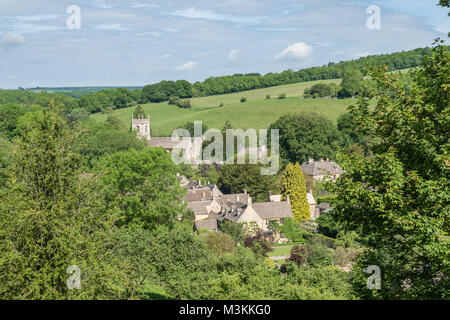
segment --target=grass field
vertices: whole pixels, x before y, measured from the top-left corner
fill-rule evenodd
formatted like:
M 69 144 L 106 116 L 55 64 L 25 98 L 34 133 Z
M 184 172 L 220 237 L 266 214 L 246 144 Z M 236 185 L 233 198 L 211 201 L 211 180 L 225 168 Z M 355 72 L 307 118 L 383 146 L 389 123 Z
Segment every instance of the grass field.
M 248 129 L 252 128 L 256 129 L 267 128 L 282 115 L 292 113 L 304 111 L 322 114 L 335 122 L 340 114 L 344 113 L 349 105 L 356 101 L 352 99 L 331 99 L 327 98 L 317 99 L 303 99 L 303 90 L 317 83 L 339 83 L 341 80 L 323 80 L 248 91 L 236 93 L 191 99 L 193 109 L 182 109 L 167 103 L 149 104 L 143 105 L 144 110 L 151 116 L 152 136 L 170 136 L 173 130 L 190 121 L 202 121 L 210 128 L 221 129 L 226 120 L 230 120 L 234 128 Z M 134 107 L 114 111 L 115 116 L 126 125 L 130 124 Z M 91 116 L 95 120 L 104 121 L 108 115 L 98 113 Z M 288 94 L 286 99 L 277 99 L 280 93 Z M 240 103 L 241 96 L 249 99 L 244 103 Z M 265 99 L 266 95 L 272 95 L 270 100 Z M 225 106 L 219 107 L 222 102 Z

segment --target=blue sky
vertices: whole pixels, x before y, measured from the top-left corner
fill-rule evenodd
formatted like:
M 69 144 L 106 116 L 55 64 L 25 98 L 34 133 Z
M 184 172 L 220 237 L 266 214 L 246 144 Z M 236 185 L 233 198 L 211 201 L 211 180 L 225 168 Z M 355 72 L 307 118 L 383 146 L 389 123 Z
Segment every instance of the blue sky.
M 186 79 L 194 82 L 212 76 L 254 72 L 265 73 L 301 68 L 352 59 L 371 54 L 386 53 L 429 46 L 437 36 L 446 39 L 450 26 L 447 9 L 436 6 L 437 0 L 235 0 L 185 0 L 171 1 L 143 0 L 0 0 L 0 88 L 32 87 L 37 86 L 143 85 L 164 80 Z M 69 30 L 65 24 L 69 16 L 66 12 L 68 5 L 78 5 L 81 10 L 81 29 Z M 369 16 L 366 11 L 371 4 L 381 8 L 381 30 L 369 30 L 365 24 Z

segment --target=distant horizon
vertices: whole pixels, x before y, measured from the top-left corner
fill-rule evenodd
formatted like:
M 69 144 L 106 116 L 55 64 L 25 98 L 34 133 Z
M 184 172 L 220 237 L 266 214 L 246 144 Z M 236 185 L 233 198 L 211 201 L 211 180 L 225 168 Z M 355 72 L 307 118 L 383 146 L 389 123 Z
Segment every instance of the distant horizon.
M 338 1 L 332 0 L 292 0 L 262 1 L 255 0 L 203 1 L 185 1 L 169 2 L 158 0 L 79 0 L 75 4 L 69 0 L 54 1 L 50 0 L 15 0 L 13 4 L 6 1 L 0 2 L 0 88 L 7 89 L 45 87 L 85 87 L 89 86 L 130 87 L 162 81 L 185 79 L 192 83 L 211 77 L 241 73 L 276 73 L 289 69 L 296 70 L 323 65 L 331 61 L 345 61 L 367 56 L 403 51 L 430 46 L 435 38 L 447 39 L 450 28 L 447 9 L 437 6 L 438 0 L 423 1 L 379 0 Z
M 50 86 L 43 86 L 31 87 L 23 88 L 25 87 L 11 88 L 0 88 L 4 90 L 17 90 L 21 88 L 25 90 L 37 90 L 42 89 L 49 90 L 56 89 L 54 90 L 71 89 L 96 89 L 100 88 L 113 89 L 121 88 L 132 89 L 141 89 L 146 86 L 154 83 L 147 83 L 142 85 L 88 85 L 84 86 L 80 85 Z M 280 70 L 276 72 L 269 72 L 265 74 L 261 74 L 257 72 L 244 73 L 226 74 L 222 75 L 210 76 L 198 81 L 202 82 L 209 78 L 214 77 L 221 77 L 232 76 L 238 74 L 259 74 L 262 76 L 272 73 L 278 73 L 282 72 L 287 70 Z M 301 70 L 312 68 L 325 66 L 331 63 L 338 63 L 350 61 L 358 60 L 365 57 L 361 57 L 357 59 L 343 60 L 337 62 L 333 61 L 320 65 L 316 65 L 310 66 L 296 70 L 292 70 L 295 72 Z M 401 52 L 405 52 L 414 50 L 418 49 L 431 48 L 429 45 L 424 47 L 416 48 L 408 50 L 403 50 L 383 53 L 365 56 L 367 57 L 372 56 L 386 55 Z M 179 79 L 171 80 L 163 79 L 159 81 L 172 81 L 185 80 L 183 79 Z M 288 70 L 292 69 L 287 69 Z

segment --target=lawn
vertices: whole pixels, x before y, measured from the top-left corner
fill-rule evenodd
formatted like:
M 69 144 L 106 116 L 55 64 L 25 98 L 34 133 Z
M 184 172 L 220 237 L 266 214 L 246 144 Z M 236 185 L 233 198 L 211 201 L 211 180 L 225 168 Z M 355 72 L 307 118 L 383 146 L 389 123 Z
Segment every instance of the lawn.
M 270 257 L 285 256 L 289 256 L 292 249 L 292 247 L 290 246 L 287 246 L 283 247 L 276 247 L 275 246 L 274 251 L 268 253 L 269 258 Z
M 210 128 L 222 129 L 226 120 L 230 120 L 234 128 L 247 129 L 251 128 L 258 129 L 267 128 L 282 115 L 303 111 L 321 114 L 335 122 L 340 114 L 344 113 L 350 104 L 355 103 L 355 99 L 331 99 L 327 98 L 315 99 L 305 99 L 301 97 L 304 89 L 320 82 L 328 83 L 333 82 L 339 83 L 339 80 L 324 80 L 284 86 L 253 90 L 239 93 L 191 99 L 193 107 L 192 109 L 182 109 L 176 106 L 170 105 L 166 102 L 142 105 L 144 109 L 151 117 L 151 131 L 153 136 L 170 136 L 173 130 L 190 121 L 202 121 Z M 129 127 L 134 107 L 114 110 L 114 115 L 125 125 Z M 91 116 L 95 120 L 104 121 L 108 115 L 98 113 Z M 279 93 L 287 93 L 287 99 L 277 99 Z M 248 98 L 247 102 L 240 104 L 240 98 L 244 96 Z M 272 99 L 264 99 L 267 94 L 271 95 Z M 219 107 L 221 102 L 225 103 L 223 107 Z

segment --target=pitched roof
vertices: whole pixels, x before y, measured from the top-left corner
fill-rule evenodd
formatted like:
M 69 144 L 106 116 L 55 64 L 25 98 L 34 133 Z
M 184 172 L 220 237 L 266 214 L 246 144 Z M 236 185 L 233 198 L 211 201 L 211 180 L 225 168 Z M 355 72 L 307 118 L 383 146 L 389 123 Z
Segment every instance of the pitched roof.
M 257 203 L 253 203 L 252 206 L 258 215 L 263 219 L 271 219 L 288 218 L 292 218 L 293 215 L 290 204 L 286 201 L 284 202 L 273 202 Z
M 184 200 L 190 203 L 191 202 L 196 202 L 208 200 L 212 200 L 213 196 L 213 195 L 212 191 L 208 188 L 200 188 L 202 189 L 188 190 L 187 189 L 187 194 L 184 198 Z
M 219 195 L 219 203 L 222 205 L 230 205 L 239 203 L 244 204 L 246 205 L 248 202 L 248 194 L 244 193 L 240 194 L 223 194 Z
M 336 163 L 332 161 L 309 161 L 302 164 L 301 167 L 304 173 L 310 176 L 314 176 L 332 174 L 342 174 L 343 172 L 342 168 Z
M 172 141 L 172 138 L 170 137 L 152 137 L 149 141 L 149 146 L 152 147 L 161 147 L 165 149 L 173 149 L 181 142 L 177 141 Z
M 203 220 L 195 221 L 195 227 L 197 230 L 204 229 L 213 230 L 217 230 L 218 228 L 218 224 L 216 219 L 211 219 L 213 220 Z
M 187 204 L 187 207 L 196 215 L 208 215 L 209 212 L 208 211 L 207 206 L 210 205 L 211 201 L 201 201 L 199 202 L 192 202 Z

